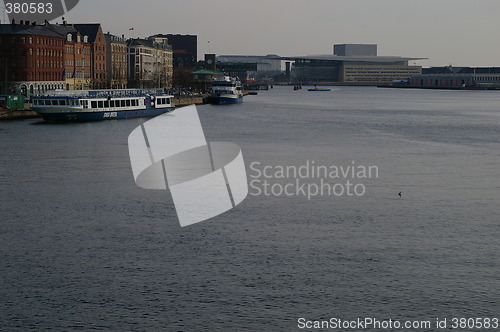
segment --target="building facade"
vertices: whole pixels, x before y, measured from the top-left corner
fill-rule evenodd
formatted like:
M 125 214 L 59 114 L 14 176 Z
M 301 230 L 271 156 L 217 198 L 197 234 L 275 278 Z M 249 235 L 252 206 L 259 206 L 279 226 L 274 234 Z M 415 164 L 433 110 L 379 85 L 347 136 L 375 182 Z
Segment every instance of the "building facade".
M 158 34 L 150 37 L 151 38 L 167 38 L 173 53 L 173 86 L 178 87 L 192 87 L 193 79 L 192 73 L 195 69 L 197 62 L 197 35 L 166 34 Z
M 167 89 L 172 87 L 172 51 L 169 44 L 165 44 L 166 39 L 157 39 L 149 37 L 151 39 L 133 39 L 128 41 L 128 87 L 133 88 L 162 88 Z
M 156 60 L 158 70 L 159 82 L 158 86 L 163 88 L 168 89 L 172 88 L 173 84 L 173 52 L 172 47 L 169 43 L 168 38 L 162 37 L 149 37 L 150 40 L 152 40 L 157 50 L 156 56 Z
M 243 81 L 247 80 L 247 75 L 252 80 L 257 80 L 257 81 L 269 79 L 274 77 L 282 72 L 281 63 L 281 58 L 277 55 L 273 54 L 269 54 L 265 56 L 243 55 L 221 55 L 217 57 L 218 64 L 222 70 L 222 68 L 227 68 L 231 66 L 237 67 L 247 65 L 247 70 L 243 71 L 240 71 L 239 78 Z M 245 73 L 245 77 L 241 77 L 241 73 Z M 255 67 L 252 71 L 251 66 Z
M 291 77 L 292 82 L 303 83 L 329 83 L 336 84 L 369 85 L 386 84 L 390 83 L 394 80 L 406 80 L 411 76 L 416 75 L 421 73 L 422 67 L 414 65 L 410 66 L 408 62 L 418 60 L 421 58 L 412 58 L 381 56 L 345 56 L 324 55 L 320 56 L 311 56 L 288 58 L 285 59 L 296 61 L 292 64 Z
M 28 98 L 44 94 L 47 90 L 65 89 L 65 63 L 64 52 L 65 38 L 61 35 L 44 26 L 33 25 L 23 21 L 18 24 L 0 24 L 0 92 L 20 94 Z
M 116 89 L 123 89 L 127 88 L 127 40 L 123 37 L 118 37 L 108 33 L 105 34 L 106 48 L 106 68 L 107 88 Z
M 88 36 L 82 36 L 80 32 L 75 28 L 66 24 L 64 21 L 62 25 L 46 23 L 46 26 L 53 31 L 65 37 L 64 55 L 65 67 L 64 73 L 65 85 L 65 90 L 76 90 L 91 89 L 91 46 L 88 40 Z
M 82 36 L 88 36 L 88 41 L 91 46 L 91 82 L 90 84 L 92 89 L 101 89 L 108 88 L 107 72 L 106 65 L 107 64 L 106 57 L 106 41 L 100 24 L 73 24 L 73 27 L 77 29 Z
M 434 67 L 424 69 L 421 75 L 416 75 L 412 76 L 409 83 L 412 87 L 421 88 L 448 89 L 500 89 L 500 67 L 478 67 L 474 68 L 468 67 L 454 67 L 449 66 L 445 67 Z
M 334 47 L 334 55 L 341 56 L 378 56 L 378 44 L 335 44 Z

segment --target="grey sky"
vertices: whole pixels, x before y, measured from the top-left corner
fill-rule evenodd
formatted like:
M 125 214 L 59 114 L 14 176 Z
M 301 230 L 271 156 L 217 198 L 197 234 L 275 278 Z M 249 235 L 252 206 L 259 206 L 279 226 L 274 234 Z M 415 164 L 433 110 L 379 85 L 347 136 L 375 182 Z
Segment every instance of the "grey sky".
M 331 54 L 333 43 L 378 43 L 380 55 L 392 55 L 428 57 L 428 61 L 419 62 L 425 66 L 438 66 L 451 64 L 455 66 L 500 66 L 500 44 L 497 34 L 500 29 L 500 0 L 250 0 L 147 0 L 135 1 L 113 0 L 81 0 L 79 5 L 65 17 L 71 22 L 103 22 L 104 31 L 119 35 L 124 34 L 128 37 L 142 37 L 157 33 L 198 34 L 199 57 L 208 52 L 208 40 L 212 52 L 219 54 L 247 54 L 264 55 L 270 53 L 284 55 Z M 128 31 L 133 26 L 135 31 Z

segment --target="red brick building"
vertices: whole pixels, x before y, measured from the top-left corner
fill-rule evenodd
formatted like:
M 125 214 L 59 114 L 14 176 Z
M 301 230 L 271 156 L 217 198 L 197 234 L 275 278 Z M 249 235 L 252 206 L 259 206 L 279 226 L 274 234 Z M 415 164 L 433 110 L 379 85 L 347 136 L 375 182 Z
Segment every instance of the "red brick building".
M 28 98 L 42 94 L 49 90 L 65 88 L 64 45 L 64 37 L 45 26 L 30 25 L 29 22 L 21 22 L 17 24 L 0 24 L 0 92 L 21 94 Z
M 72 26 L 83 36 L 88 36 L 88 41 L 91 47 L 91 89 L 103 89 L 108 87 L 106 62 L 106 41 L 100 24 L 73 24 Z
M 91 64 L 92 62 L 91 47 L 88 36 L 83 36 L 75 27 L 67 25 L 65 21 L 63 25 L 59 25 L 47 24 L 47 27 L 65 37 L 64 57 L 65 65 L 65 89 L 70 90 L 91 89 Z

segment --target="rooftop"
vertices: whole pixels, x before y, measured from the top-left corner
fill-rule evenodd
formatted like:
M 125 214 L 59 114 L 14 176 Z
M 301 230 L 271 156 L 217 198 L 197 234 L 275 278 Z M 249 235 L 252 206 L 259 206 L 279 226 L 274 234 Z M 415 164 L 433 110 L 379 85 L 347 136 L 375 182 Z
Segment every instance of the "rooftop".
M 411 57 L 389 56 L 347 56 L 325 55 L 309 55 L 307 56 L 297 56 L 281 57 L 281 60 L 290 60 L 294 61 L 299 60 L 307 60 L 330 61 L 358 62 L 367 62 L 390 63 L 395 62 L 408 61 L 423 60 L 428 58 L 418 57 Z
M 0 24 L 0 34 L 7 35 L 40 35 L 44 36 L 64 38 L 64 36 L 44 26 L 37 25 L 33 25 L 7 24 Z

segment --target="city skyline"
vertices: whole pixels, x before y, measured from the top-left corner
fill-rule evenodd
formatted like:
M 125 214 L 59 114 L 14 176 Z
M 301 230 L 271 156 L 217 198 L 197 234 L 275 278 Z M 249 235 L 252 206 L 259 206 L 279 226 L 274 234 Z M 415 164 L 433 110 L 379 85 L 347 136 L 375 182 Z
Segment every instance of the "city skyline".
M 143 37 L 157 33 L 190 34 L 198 35 L 198 56 L 201 60 L 203 53 L 265 55 L 271 53 L 286 56 L 317 54 L 332 54 L 333 44 L 350 43 L 371 43 L 379 45 L 379 54 L 424 57 L 429 59 L 417 62 L 424 66 L 500 66 L 500 46 L 492 41 L 494 32 L 499 26 L 496 16 L 500 9 L 500 2 L 493 0 L 442 0 L 438 2 L 429 0 L 414 2 L 403 0 L 320 0 L 306 2 L 275 0 L 271 3 L 257 0 L 251 2 L 218 0 L 203 2 L 188 0 L 180 1 L 176 0 L 160 4 L 152 0 L 133 2 L 124 6 L 114 0 L 103 2 L 95 0 L 80 1 L 76 8 L 65 15 L 67 21 L 73 23 L 84 23 L 98 22 L 102 23 L 104 31 L 132 38 Z M 62 22 L 61 17 L 52 23 Z

